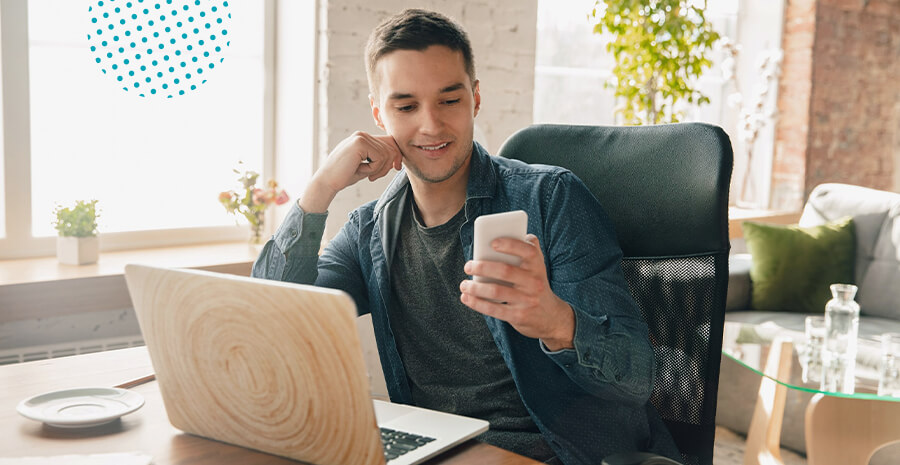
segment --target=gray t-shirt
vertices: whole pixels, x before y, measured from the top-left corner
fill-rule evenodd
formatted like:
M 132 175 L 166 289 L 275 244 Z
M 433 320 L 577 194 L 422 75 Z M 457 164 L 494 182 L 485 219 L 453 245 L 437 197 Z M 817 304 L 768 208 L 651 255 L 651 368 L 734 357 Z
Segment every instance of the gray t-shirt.
M 459 284 L 467 277 L 463 269 L 465 257 L 458 233 L 465 220 L 464 209 L 443 225 L 427 228 L 419 220 L 411 199 L 400 227 L 399 242 L 391 268 L 392 305 L 389 311 L 392 331 L 409 380 L 413 402 L 418 406 L 483 419 L 490 422 L 490 430 L 478 437 L 482 441 L 539 460 L 545 460 L 555 455 L 544 440 L 521 400 L 514 382 L 482 315 L 460 303 Z

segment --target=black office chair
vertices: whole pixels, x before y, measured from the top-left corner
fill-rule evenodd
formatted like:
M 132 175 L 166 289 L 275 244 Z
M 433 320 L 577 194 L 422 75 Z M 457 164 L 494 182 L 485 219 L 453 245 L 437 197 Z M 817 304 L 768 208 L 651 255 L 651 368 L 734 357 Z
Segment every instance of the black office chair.
M 651 399 L 677 443 L 685 465 L 712 465 L 717 392 L 728 275 L 729 242 L 727 212 L 733 154 L 729 138 L 721 128 L 699 122 L 667 125 L 628 127 L 601 127 L 558 125 L 535 125 L 516 132 L 504 144 L 498 155 L 528 162 L 562 166 L 574 172 L 596 196 L 614 224 L 624 255 L 623 268 L 630 290 L 647 322 L 658 365 L 657 377 Z M 644 454 L 626 454 L 602 462 L 609 465 L 632 463 L 673 463 Z

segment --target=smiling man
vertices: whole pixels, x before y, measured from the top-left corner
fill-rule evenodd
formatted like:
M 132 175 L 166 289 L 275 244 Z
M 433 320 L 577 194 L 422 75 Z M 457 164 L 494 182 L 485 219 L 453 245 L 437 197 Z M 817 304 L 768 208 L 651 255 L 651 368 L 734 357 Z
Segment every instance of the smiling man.
M 650 451 L 679 458 L 671 438 L 649 400 L 655 364 L 646 327 L 623 279 L 621 256 L 612 225 L 583 183 L 567 170 L 492 157 L 473 140 L 474 122 L 482 103 L 470 43 L 462 28 L 441 14 L 420 10 L 406 10 L 379 24 L 368 41 L 366 59 L 372 115 L 383 136 L 358 131 L 336 146 L 254 265 L 254 276 L 342 289 L 354 299 L 360 314 L 371 313 L 381 360 L 391 400 L 484 419 L 492 426 L 481 440 L 548 463 L 595 464 L 608 454 L 626 451 Z M 527 240 L 499 239 L 492 245 L 496 250 L 522 257 L 521 266 L 472 260 L 473 222 L 478 216 L 520 209 L 529 213 Z M 337 193 L 363 179 L 376 180 L 394 169 L 401 170 L 379 199 L 358 208 L 319 256 L 318 252 L 328 208 Z M 513 283 L 510 287 L 470 280 L 472 274 Z

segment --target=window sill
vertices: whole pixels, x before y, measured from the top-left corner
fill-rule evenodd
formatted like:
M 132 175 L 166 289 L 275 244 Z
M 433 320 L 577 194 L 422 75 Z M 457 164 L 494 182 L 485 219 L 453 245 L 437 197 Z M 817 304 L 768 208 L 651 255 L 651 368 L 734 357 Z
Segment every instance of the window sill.
M 244 242 L 230 242 L 189 246 L 143 249 L 101 253 L 97 264 L 77 266 L 59 264 L 55 257 L 8 260 L 0 260 L 0 324 L 11 321 L 43 318 L 97 311 L 131 308 L 131 303 L 124 280 L 124 268 L 127 263 L 139 263 L 153 266 L 191 268 L 242 275 L 249 275 L 258 251 Z

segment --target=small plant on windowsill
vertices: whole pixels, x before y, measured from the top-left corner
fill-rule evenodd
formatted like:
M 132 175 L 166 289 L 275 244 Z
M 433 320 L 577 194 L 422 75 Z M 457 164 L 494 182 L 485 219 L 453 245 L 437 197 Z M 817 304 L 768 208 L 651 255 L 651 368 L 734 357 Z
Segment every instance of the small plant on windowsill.
M 282 189 L 278 189 L 277 181 L 269 180 L 264 189 L 255 186 L 260 175 L 253 171 L 240 171 L 235 168 L 234 172 L 239 175 L 238 181 L 241 185 L 242 189 L 225 191 L 220 193 L 218 199 L 228 212 L 234 215 L 241 214 L 250 222 L 251 232 L 250 243 L 254 245 L 262 243 L 262 233 L 264 229 L 265 213 L 270 205 L 281 205 L 289 201 L 287 193 Z
M 99 201 L 95 200 L 85 201 L 76 201 L 73 207 L 56 206 L 55 212 L 56 220 L 53 225 L 58 232 L 57 249 L 57 257 L 60 263 L 64 264 L 79 265 L 97 263 L 99 255 L 97 221 L 98 215 L 96 206 Z

